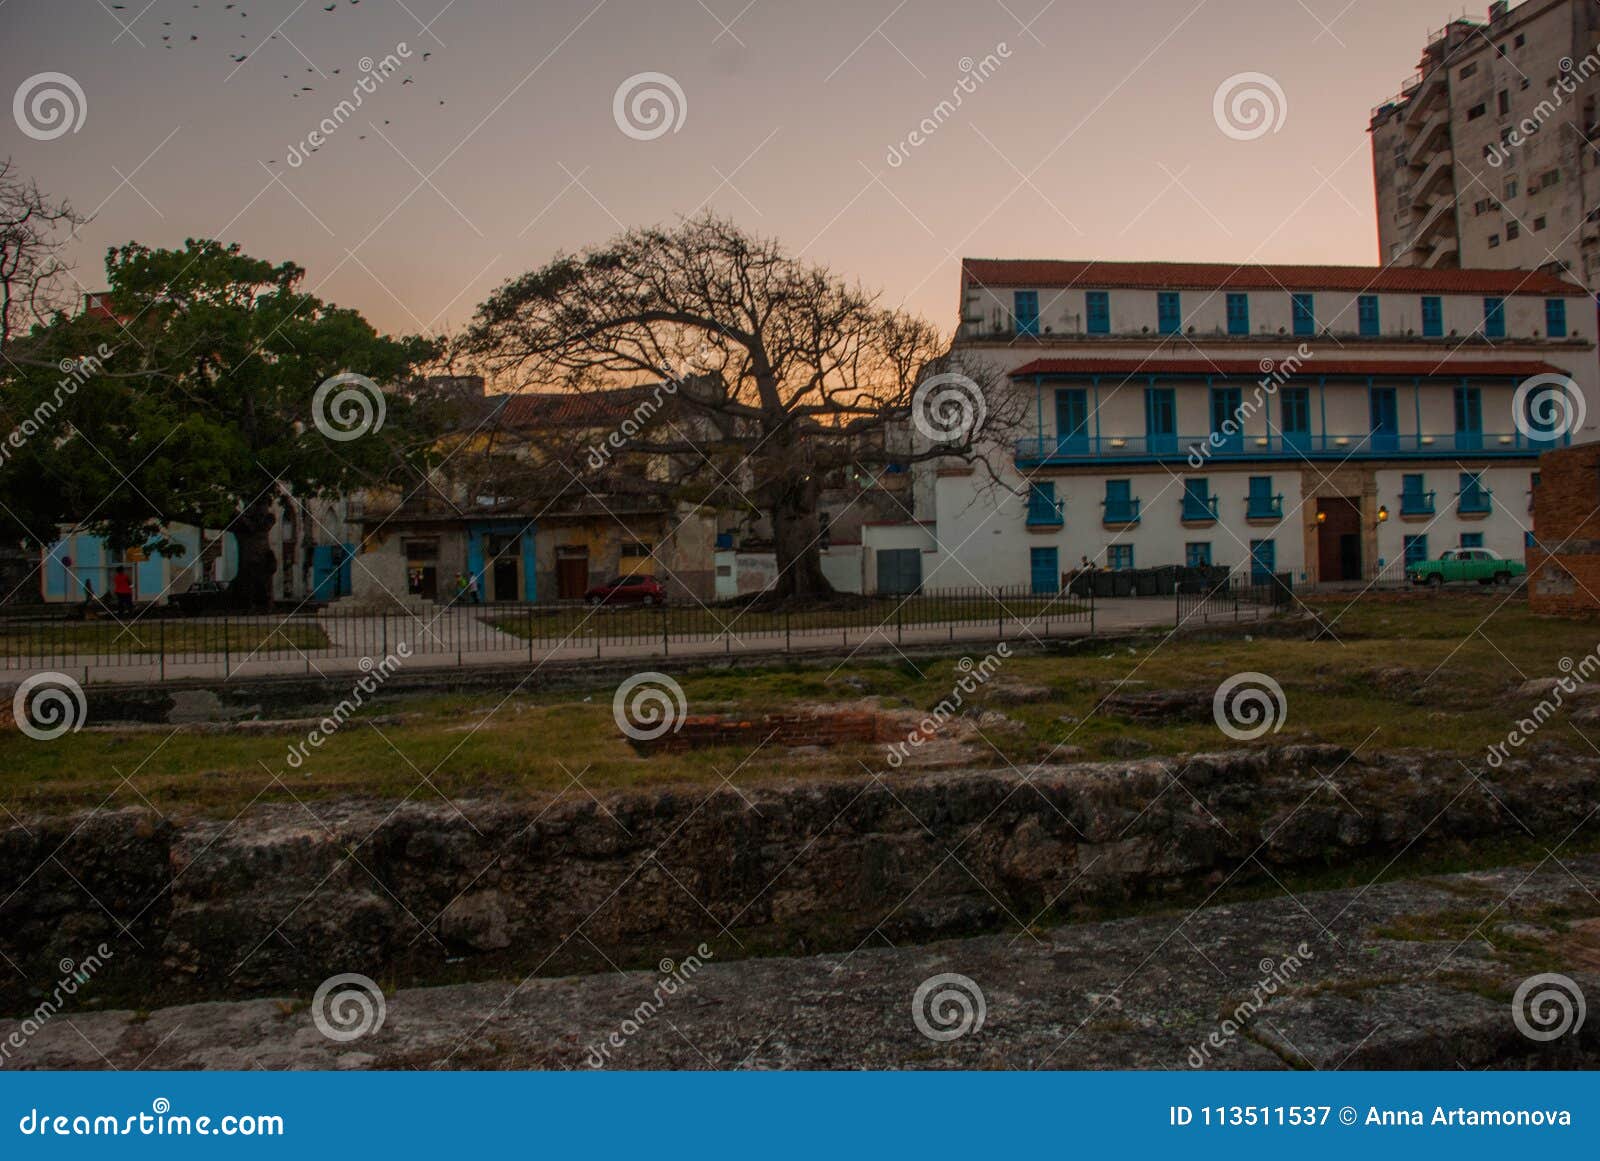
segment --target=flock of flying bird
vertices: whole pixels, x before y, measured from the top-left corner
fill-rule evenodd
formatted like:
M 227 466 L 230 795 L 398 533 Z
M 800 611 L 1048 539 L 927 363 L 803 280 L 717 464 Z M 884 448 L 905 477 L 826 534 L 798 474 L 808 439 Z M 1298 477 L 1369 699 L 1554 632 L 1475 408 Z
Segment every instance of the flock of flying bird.
M 192 43 L 201 41 L 198 33 L 186 33 L 180 31 L 162 33 L 161 39 L 168 50 L 174 47 L 174 40 L 187 35 L 187 42 Z M 241 19 L 248 19 L 248 12 L 242 9 L 238 3 L 224 3 L 221 8 L 225 11 L 237 11 Z M 242 64 L 250 58 L 250 52 L 231 52 L 227 55 L 237 64 Z M 315 91 L 313 85 L 303 84 L 290 93 L 292 97 L 298 99 L 302 94 Z M 322 5 L 324 13 L 333 13 L 339 6 L 340 0 Z M 116 3 L 109 6 L 115 11 L 127 10 L 128 4 Z M 406 76 L 401 82 L 402 86 L 414 85 L 414 77 Z M 351 7 L 359 6 L 362 0 L 342 0 Z M 432 52 L 423 52 L 420 59 L 425 62 L 431 58 Z M 326 76 L 341 75 L 342 69 L 334 68 Z M 173 28 L 173 21 L 168 20 L 161 22 L 164 28 Z M 304 72 L 315 73 L 321 71 L 308 65 Z M 196 2 L 191 4 L 194 10 L 200 10 L 203 4 Z M 269 35 L 269 39 L 279 39 L 279 34 L 275 31 Z M 250 33 L 240 33 L 240 39 L 250 39 Z M 291 80 L 291 74 L 281 74 L 282 79 Z M 439 99 L 438 106 L 445 106 L 446 100 Z M 366 135 L 360 135 L 359 140 L 366 140 Z M 390 121 L 385 119 L 384 124 L 389 125 Z

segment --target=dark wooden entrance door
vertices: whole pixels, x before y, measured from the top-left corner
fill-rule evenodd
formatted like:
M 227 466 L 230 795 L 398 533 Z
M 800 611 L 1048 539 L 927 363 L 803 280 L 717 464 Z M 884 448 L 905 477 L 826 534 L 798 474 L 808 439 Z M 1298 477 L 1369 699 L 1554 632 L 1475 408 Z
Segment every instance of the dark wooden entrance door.
M 1355 499 L 1343 497 L 1320 498 L 1317 503 L 1318 519 L 1319 581 L 1361 580 L 1363 571 L 1359 504 Z
M 589 586 L 589 566 L 587 550 L 558 549 L 557 570 L 557 599 L 568 600 L 582 599 Z

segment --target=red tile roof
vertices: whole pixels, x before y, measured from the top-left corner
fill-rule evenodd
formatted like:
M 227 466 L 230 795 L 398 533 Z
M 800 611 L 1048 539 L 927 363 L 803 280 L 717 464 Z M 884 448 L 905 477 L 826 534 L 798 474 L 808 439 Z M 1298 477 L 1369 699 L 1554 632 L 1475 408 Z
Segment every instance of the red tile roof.
M 655 398 L 657 390 L 654 386 L 579 392 L 522 392 L 501 396 L 487 396 L 487 402 L 498 407 L 496 419 L 500 427 L 516 429 L 582 428 L 617 424 L 630 416 L 642 401 Z M 665 400 L 671 397 L 663 391 L 660 397 Z
M 1521 270 L 1446 270 L 1403 267 L 1284 265 L 1243 265 L 1228 263 L 1123 262 L 1080 260 L 1015 260 L 964 258 L 963 284 L 1008 287 L 1116 289 L 1271 290 L 1331 290 L 1358 293 L 1478 293 L 1502 295 L 1587 296 L 1588 291 L 1577 283 L 1548 274 Z
M 1544 374 L 1567 374 L 1561 368 L 1537 360 L 1480 360 L 1468 358 L 1430 358 L 1411 361 L 1330 359 L 1314 357 L 1300 360 L 1296 375 L 1436 377 L 1457 379 L 1463 376 L 1479 378 L 1506 377 L 1522 378 Z M 1151 374 L 1197 376 L 1216 375 L 1255 378 L 1271 375 L 1275 367 L 1286 360 L 1087 358 L 1048 358 L 1035 360 L 1011 372 L 1013 378 L 1060 374 L 1129 375 Z

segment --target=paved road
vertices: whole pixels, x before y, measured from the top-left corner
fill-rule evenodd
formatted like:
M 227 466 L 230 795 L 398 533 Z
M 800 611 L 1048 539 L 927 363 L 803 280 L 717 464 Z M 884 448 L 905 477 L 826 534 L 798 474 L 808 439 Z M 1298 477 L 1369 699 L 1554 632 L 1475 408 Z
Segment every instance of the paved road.
M 1175 625 L 1176 607 L 1172 597 L 1104 599 L 1095 603 L 1093 626 L 1088 620 L 962 621 L 920 626 L 749 632 L 736 628 L 728 635 L 605 641 L 608 612 L 599 612 L 560 648 L 501 632 L 486 620 L 493 608 L 450 608 L 416 618 L 401 615 L 324 617 L 317 620 L 330 639 L 330 646 L 285 655 L 281 642 L 270 657 L 241 653 L 184 654 L 181 658 L 129 655 L 108 661 L 104 656 L 60 656 L 39 663 L 11 657 L 0 674 L 0 687 L 14 686 L 32 673 L 48 670 L 66 673 L 82 683 L 144 684 L 179 679 L 228 679 L 306 675 L 333 676 L 366 673 L 405 644 L 412 654 L 401 663 L 405 671 L 591 660 L 782 653 L 847 653 L 947 643 L 1084 637 Z M 1214 604 L 1188 616 L 1187 627 L 1209 622 L 1253 621 L 1270 615 L 1269 609 L 1227 601 Z

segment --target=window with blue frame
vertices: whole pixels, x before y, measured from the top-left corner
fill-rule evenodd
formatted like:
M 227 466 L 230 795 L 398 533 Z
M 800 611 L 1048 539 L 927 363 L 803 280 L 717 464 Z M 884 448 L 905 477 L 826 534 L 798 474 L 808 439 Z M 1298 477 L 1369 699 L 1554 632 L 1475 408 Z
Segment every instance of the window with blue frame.
M 1442 298 L 1434 296 L 1426 296 L 1421 299 L 1422 327 L 1423 336 L 1429 338 L 1436 338 L 1443 337 L 1444 333 L 1442 307 Z
M 1483 433 L 1481 392 L 1479 388 L 1458 386 L 1454 392 L 1454 407 L 1456 450 L 1474 451 L 1481 450 Z
M 1204 478 L 1192 478 L 1184 480 L 1184 490 L 1182 510 L 1182 519 L 1186 521 L 1214 521 L 1217 517 L 1217 501 L 1210 493 L 1208 480 Z
M 1253 584 L 1262 585 L 1270 582 L 1276 569 L 1275 541 L 1271 539 L 1250 541 L 1251 579 Z
M 1177 442 L 1175 391 L 1171 388 L 1146 388 L 1146 405 L 1147 449 L 1154 454 L 1171 453 L 1177 451 Z
M 1273 493 L 1271 476 L 1254 476 L 1249 478 L 1247 501 L 1247 519 L 1277 519 L 1282 517 L 1282 495 Z
M 1089 449 L 1089 421 L 1088 392 L 1082 388 L 1062 388 L 1055 391 L 1055 409 L 1058 451 L 1071 454 L 1085 454 Z
M 1379 452 L 1392 452 L 1398 449 L 1399 439 L 1398 406 L 1396 389 L 1391 387 L 1371 387 L 1369 394 L 1370 443 L 1372 450 Z
M 1212 564 L 1212 542 L 1187 542 L 1185 548 L 1185 557 L 1186 565 L 1190 567 L 1203 566 L 1208 566 Z
M 1158 329 L 1161 334 L 1171 335 L 1180 333 L 1182 327 L 1181 298 L 1179 292 L 1159 292 L 1157 301 L 1158 309 Z
M 1298 337 L 1306 337 L 1315 336 L 1316 330 L 1314 296 L 1308 293 L 1296 293 L 1292 295 L 1293 334 Z
M 1403 541 L 1404 565 L 1409 567 L 1422 563 L 1428 559 L 1427 538 L 1425 534 L 1404 535 Z
M 1280 390 L 1280 428 L 1286 448 L 1297 450 L 1308 450 L 1310 445 L 1310 390 L 1304 387 L 1285 387 Z
M 1015 291 L 1014 296 L 1014 305 L 1015 333 L 1019 336 L 1037 336 L 1039 332 L 1039 300 L 1037 291 Z
M 1484 333 L 1486 338 L 1501 339 L 1506 336 L 1504 299 L 1497 297 L 1487 297 L 1483 299 L 1484 311 Z
M 1377 295 L 1360 295 L 1358 299 L 1358 332 L 1361 337 L 1378 337 L 1380 333 L 1379 299 Z
M 1565 299 L 1555 298 L 1546 300 L 1545 304 L 1546 326 L 1547 337 L 1554 339 L 1565 339 L 1568 335 L 1566 304 Z
M 1060 592 L 1059 550 L 1055 547 L 1030 548 L 1030 570 L 1031 590 L 1034 595 L 1048 595 Z
M 1434 493 L 1425 490 L 1425 476 L 1420 474 L 1407 474 L 1402 477 L 1401 502 L 1400 509 L 1401 515 L 1411 515 L 1424 516 L 1434 514 Z
M 1086 329 L 1089 334 L 1098 334 L 1102 335 L 1110 333 L 1110 312 L 1109 293 L 1102 291 L 1088 291 L 1086 295 Z
M 1107 567 L 1114 570 L 1130 570 L 1134 568 L 1134 549 L 1132 545 L 1122 544 L 1115 544 L 1107 546 Z
M 1131 481 L 1126 479 L 1115 480 L 1106 480 L 1105 514 L 1104 519 L 1106 523 L 1136 523 L 1139 519 L 1139 500 L 1131 496 Z
M 1491 509 L 1491 491 L 1482 487 L 1481 476 L 1477 473 L 1463 472 L 1459 477 L 1458 511 L 1462 513 L 1488 513 Z
M 1226 298 L 1227 331 L 1228 335 L 1245 336 L 1250 335 L 1249 302 L 1248 295 L 1244 293 L 1227 293 Z
M 1484 534 L 1480 532 L 1464 532 L 1460 534 L 1460 547 L 1465 548 L 1482 548 L 1484 545 Z
M 1031 483 L 1028 504 L 1027 524 L 1031 526 L 1044 526 L 1059 525 L 1063 522 L 1060 502 L 1056 499 L 1054 481 Z
M 1219 387 L 1212 389 L 1210 398 L 1211 408 L 1211 432 L 1214 437 L 1212 444 L 1218 451 L 1239 452 L 1243 450 L 1243 424 L 1240 417 L 1242 396 L 1241 388 Z

